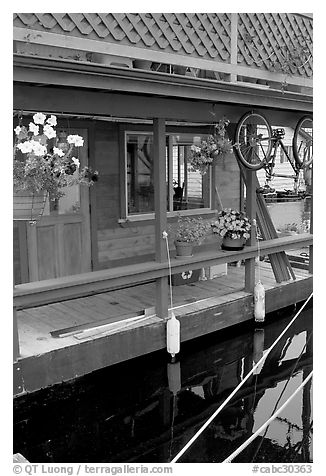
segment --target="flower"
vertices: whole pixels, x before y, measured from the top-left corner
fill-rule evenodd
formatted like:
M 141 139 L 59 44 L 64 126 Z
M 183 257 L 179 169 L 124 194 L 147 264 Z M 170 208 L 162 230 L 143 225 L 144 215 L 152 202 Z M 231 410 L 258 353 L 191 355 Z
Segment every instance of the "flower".
M 39 133 L 39 126 L 36 125 L 32 122 L 30 122 L 29 125 L 29 131 L 33 133 L 36 137 Z
M 175 240 L 178 241 L 192 243 L 196 243 L 200 244 L 203 239 L 208 233 L 210 228 L 210 224 L 206 222 L 200 217 L 187 217 L 179 216 L 178 221 L 178 225 L 176 231 L 174 231 L 175 235 Z
M 250 238 L 250 232 L 251 226 L 249 218 L 244 213 L 234 209 L 224 209 L 217 214 L 217 220 L 211 223 L 212 231 L 222 237 L 227 236 L 233 239 L 240 238 L 242 237 L 246 239 Z
M 81 136 L 77 135 L 69 135 L 67 138 L 68 143 L 73 144 L 77 147 L 83 146 L 84 140 Z
M 227 152 L 231 153 L 233 146 L 230 140 L 226 136 L 226 128 L 229 123 L 227 119 L 223 118 L 218 123 L 214 125 L 214 134 L 208 135 L 207 139 L 202 139 L 200 145 L 193 144 L 191 147 L 191 155 L 189 159 L 190 171 L 198 171 L 203 175 L 207 172 L 209 167 L 213 162 L 215 158 L 222 156 Z
M 46 121 L 48 125 L 49 124 L 51 126 L 56 126 L 57 124 L 57 119 L 55 115 L 51 115 Z
M 71 159 L 78 169 L 80 165 L 80 163 L 79 159 L 78 159 L 74 157 L 71 158 Z
M 80 163 L 78 158 L 72 157 L 75 147 L 81 147 L 85 141 L 80 135 L 74 135 L 68 136 L 69 140 L 63 140 L 58 138 L 54 127 L 56 124 L 56 116 L 52 115 L 48 118 L 42 113 L 38 113 L 33 116 L 34 123 L 29 122 L 29 130 L 25 126 L 19 125 L 14 129 L 16 136 L 14 150 L 13 176 L 14 192 L 20 192 L 22 191 L 34 194 L 41 192 L 46 192 L 49 196 L 51 200 L 56 200 L 63 196 L 65 187 L 78 184 L 90 186 L 98 179 L 98 172 L 86 167 L 78 171 Z
M 33 119 L 35 124 L 38 124 L 43 125 L 46 118 L 46 117 L 47 116 L 42 113 L 37 113 L 33 115 Z
M 36 141 L 31 141 L 32 145 L 32 149 L 34 154 L 37 156 L 44 156 L 47 152 L 47 148 L 38 142 Z
M 44 124 L 43 132 L 48 138 L 49 139 L 56 137 L 56 131 L 50 125 L 46 124 L 45 126 Z
M 63 157 L 65 155 L 62 149 L 55 147 L 53 147 L 53 153 L 59 156 L 59 157 Z
M 31 141 L 26 141 L 17 145 L 17 148 L 23 153 L 28 153 L 32 152 L 33 148 Z

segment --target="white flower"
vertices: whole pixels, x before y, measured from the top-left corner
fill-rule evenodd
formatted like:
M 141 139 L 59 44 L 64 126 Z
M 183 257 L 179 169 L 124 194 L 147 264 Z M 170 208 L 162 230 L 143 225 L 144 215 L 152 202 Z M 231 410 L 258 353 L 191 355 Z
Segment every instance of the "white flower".
M 53 153 L 59 156 L 59 157 L 63 157 L 65 155 L 62 149 L 55 147 L 53 149 Z
M 77 135 L 69 135 L 67 138 L 68 143 L 73 144 L 77 147 L 83 146 L 84 140 L 81 136 Z
M 55 115 L 51 115 L 47 120 L 46 122 L 51 126 L 56 126 L 57 124 L 57 119 Z
M 17 147 L 23 153 L 28 153 L 32 152 L 33 148 L 31 143 L 30 141 L 26 141 L 18 144 Z
M 49 125 L 45 125 L 43 131 L 46 136 L 50 139 L 54 137 L 56 137 L 56 131 Z
M 16 135 L 18 136 L 20 133 L 22 128 L 19 126 L 17 126 L 14 130 Z
M 35 124 L 39 124 L 43 125 L 46 118 L 46 117 L 47 116 L 42 113 L 37 113 L 33 115 L 33 119 Z
M 71 159 L 73 162 L 77 167 L 78 169 L 80 165 L 80 163 L 79 159 L 78 159 L 74 157 L 71 158 Z
M 39 126 L 35 125 L 34 123 L 30 122 L 29 125 L 29 131 L 33 133 L 36 137 L 39 133 Z
M 35 155 L 38 156 L 42 156 L 46 154 L 47 152 L 47 148 L 38 142 L 36 141 L 31 141 L 32 145 L 32 149 Z

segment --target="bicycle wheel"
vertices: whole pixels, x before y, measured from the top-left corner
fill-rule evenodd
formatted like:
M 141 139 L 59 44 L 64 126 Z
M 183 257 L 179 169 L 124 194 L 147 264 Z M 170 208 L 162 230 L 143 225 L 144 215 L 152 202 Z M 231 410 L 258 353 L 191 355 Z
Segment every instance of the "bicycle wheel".
M 313 120 L 312 116 L 308 115 L 301 118 L 296 126 L 293 138 L 293 154 L 296 162 L 299 168 L 303 168 L 307 167 L 312 163 L 313 159 Z
M 253 170 L 258 170 L 264 167 L 267 163 L 271 155 L 272 147 L 272 130 L 270 124 L 264 116 L 258 113 L 252 112 L 247 112 L 238 122 L 235 133 L 235 144 L 234 146 L 238 157 L 244 166 Z

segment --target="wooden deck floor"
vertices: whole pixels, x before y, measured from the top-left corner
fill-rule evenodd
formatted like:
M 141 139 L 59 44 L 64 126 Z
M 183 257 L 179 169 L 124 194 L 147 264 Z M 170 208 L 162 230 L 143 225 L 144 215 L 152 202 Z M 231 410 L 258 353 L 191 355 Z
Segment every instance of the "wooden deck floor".
M 155 307 L 155 283 L 149 283 L 121 290 L 98 294 L 96 295 L 24 310 L 18 312 L 18 325 L 21 353 L 21 357 L 27 357 L 71 345 L 75 345 L 81 340 L 93 339 L 100 336 L 119 332 L 126 327 L 136 327 L 161 320 L 154 316 L 140 317 L 140 312 Z M 244 291 L 244 267 L 228 266 L 227 275 L 186 285 L 173 286 L 173 297 L 174 311 L 176 315 L 185 315 L 201 309 L 214 306 L 221 301 L 221 297 L 246 295 Z M 275 281 L 270 265 L 266 263 L 261 263 L 260 270 L 261 278 L 266 290 L 279 286 Z M 89 324 L 89 330 L 85 329 L 81 336 L 76 332 L 66 337 L 54 338 L 50 335 L 52 331 L 84 324 Z M 305 270 L 295 270 L 296 276 L 299 280 L 309 275 Z M 134 322 L 131 318 L 138 314 L 138 318 Z M 98 325 L 99 321 L 103 321 L 102 325 Z
M 80 376 L 100 368 L 164 348 L 166 344 L 166 321 L 156 317 L 152 310 L 144 315 L 143 310 L 152 308 L 155 304 L 155 282 L 58 303 L 17 311 L 19 337 L 21 354 L 14 366 L 14 395 L 33 391 Z M 173 286 L 173 297 L 174 311 L 181 324 L 181 342 L 188 340 L 249 320 L 253 318 L 253 296 L 244 291 L 244 267 L 229 266 L 227 275 L 213 279 L 180 286 Z M 270 312 L 307 298 L 312 290 L 312 275 L 301 269 L 295 270 L 296 280 L 276 284 L 270 264 L 263 261 L 260 267 L 261 280 L 266 289 L 266 312 Z M 82 331 L 73 330 L 70 334 L 63 337 L 52 337 L 51 332 L 74 326 L 84 326 Z

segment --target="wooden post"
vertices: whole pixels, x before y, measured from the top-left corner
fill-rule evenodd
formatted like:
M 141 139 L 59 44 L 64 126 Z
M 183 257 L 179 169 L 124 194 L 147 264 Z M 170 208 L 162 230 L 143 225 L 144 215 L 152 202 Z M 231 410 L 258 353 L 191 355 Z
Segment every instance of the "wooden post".
M 169 135 L 168 140 L 168 187 L 167 185 L 168 195 L 169 211 L 173 211 L 173 181 L 173 139 L 172 135 Z
M 310 214 L 310 233 L 313 234 L 313 167 L 311 171 L 312 172 L 311 177 L 311 200 L 310 207 L 311 205 Z M 309 264 L 308 269 L 309 273 L 313 274 L 313 245 L 312 245 L 310 246 L 309 247 Z
M 14 306 L 13 311 L 13 361 L 15 362 L 17 361 L 19 356 L 20 356 L 19 341 L 18 331 L 17 318 L 16 308 Z
M 13 361 L 15 362 L 17 361 L 20 354 L 19 343 L 18 327 L 17 322 L 17 315 L 15 305 L 13 308 Z M 15 290 L 15 270 L 13 265 L 13 290 Z
M 256 172 L 248 169 L 246 171 L 246 213 L 252 224 L 254 218 L 256 220 L 256 189 L 255 185 L 256 177 Z M 245 291 L 248 292 L 253 293 L 255 284 L 255 258 L 250 258 L 245 261 Z M 252 225 L 250 234 L 249 245 L 256 245 L 256 227 Z
M 238 28 L 237 23 L 238 25 L 238 14 L 236 13 L 231 13 L 231 57 L 230 61 L 232 65 L 236 66 L 237 64 L 237 44 Z M 230 81 L 232 82 L 236 82 L 237 80 L 237 75 L 233 73 L 231 74 L 230 75 Z
M 166 173 L 166 149 L 165 120 L 161 118 L 155 118 L 153 121 L 154 158 L 153 162 L 154 174 L 154 194 L 155 216 L 155 257 L 156 261 L 163 262 L 167 260 L 166 242 L 163 238 L 163 232 L 167 230 L 167 196 Z M 157 316 L 163 319 L 168 317 L 168 277 L 156 278 L 156 312 Z

